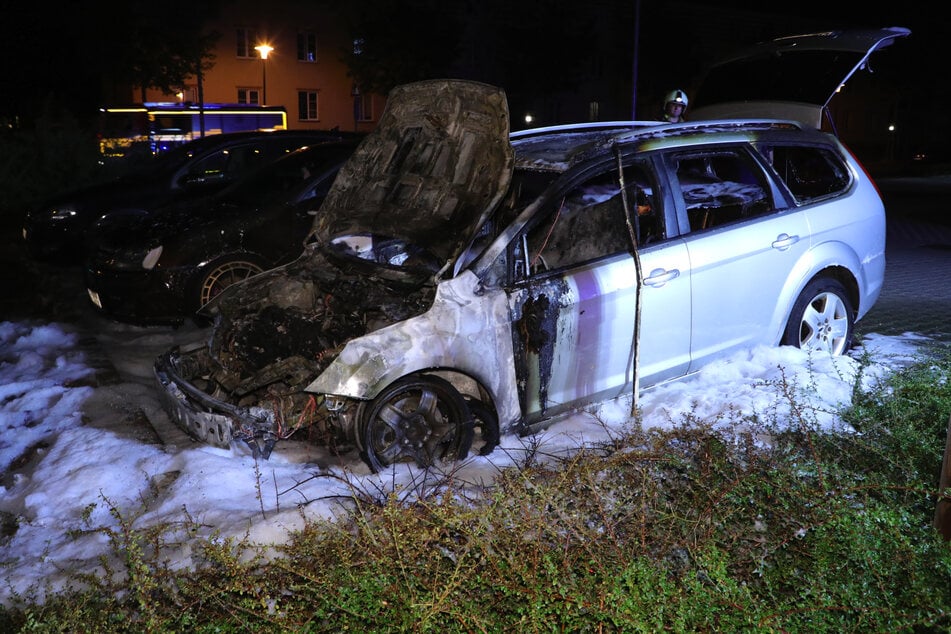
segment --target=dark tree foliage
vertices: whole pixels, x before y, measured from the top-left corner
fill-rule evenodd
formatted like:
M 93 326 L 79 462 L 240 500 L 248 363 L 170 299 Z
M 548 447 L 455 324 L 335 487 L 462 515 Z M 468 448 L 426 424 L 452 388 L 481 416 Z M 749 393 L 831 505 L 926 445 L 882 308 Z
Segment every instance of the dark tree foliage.
M 203 73 L 213 66 L 212 49 L 220 34 L 203 32 L 205 21 L 216 13 L 218 2 L 195 3 L 188 0 L 167 0 L 161 4 L 136 2 L 132 3 L 116 3 L 115 10 L 125 14 L 125 29 L 104 49 L 108 53 L 102 64 L 113 81 L 130 84 L 139 88 L 144 102 L 147 88 L 156 88 L 171 94 L 184 84 L 186 78 L 197 74 L 199 62 Z
M 355 83 L 363 91 L 385 94 L 395 85 L 424 79 L 453 77 L 483 81 L 503 87 L 509 95 L 539 97 L 575 88 L 578 82 L 591 67 L 592 42 L 595 36 L 590 4 L 555 0 L 478 0 L 408 0 L 398 3 L 387 0 L 367 0 L 358 4 L 342 0 L 328 0 L 327 4 L 337 10 L 347 23 L 352 38 L 360 47 L 341 52 Z
M 211 61 L 210 50 L 215 40 L 201 31 L 205 21 L 227 4 L 227 0 L 199 2 L 184 0 L 167 0 L 161 3 L 146 3 L 141 0 L 102 0 L 93 3 L 67 2 L 30 3 L 18 2 L 6 8 L 0 24 L 0 53 L 6 61 L 0 68 L 0 84 L 5 88 L 0 97 L 0 119 L 10 125 L 24 125 L 36 118 L 43 104 L 56 103 L 82 118 L 94 116 L 104 97 L 121 85 L 127 90 L 134 85 L 153 86 L 168 90 L 180 86 L 187 75 L 195 73 L 200 59 L 207 70 Z
M 355 82 L 363 92 L 388 93 L 394 86 L 419 80 L 448 77 L 458 55 L 465 15 L 465 3 L 457 0 L 404 0 L 398 3 L 387 0 L 364 0 L 358 3 L 331 0 L 327 3 L 343 17 L 350 30 L 351 40 L 359 44 L 341 52 Z
M 485 0 L 477 5 L 481 15 L 483 39 L 492 47 L 490 66 L 498 77 L 497 81 L 506 86 L 507 91 L 536 95 L 574 89 L 585 72 L 590 69 L 591 56 L 597 49 L 597 40 L 592 13 L 606 7 L 585 3 L 560 0 L 525 0 L 517 3 L 506 0 Z

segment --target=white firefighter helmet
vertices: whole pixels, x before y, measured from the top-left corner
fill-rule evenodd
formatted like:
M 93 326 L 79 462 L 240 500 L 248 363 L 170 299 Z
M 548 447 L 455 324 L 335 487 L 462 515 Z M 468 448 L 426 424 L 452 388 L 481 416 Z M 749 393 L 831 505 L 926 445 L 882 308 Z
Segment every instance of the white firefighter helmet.
M 683 90 L 677 89 L 670 92 L 667 96 L 665 100 L 665 105 L 670 103 L 681 104 L 685 109 L 688 105 L 688 98 L 686 93 Z

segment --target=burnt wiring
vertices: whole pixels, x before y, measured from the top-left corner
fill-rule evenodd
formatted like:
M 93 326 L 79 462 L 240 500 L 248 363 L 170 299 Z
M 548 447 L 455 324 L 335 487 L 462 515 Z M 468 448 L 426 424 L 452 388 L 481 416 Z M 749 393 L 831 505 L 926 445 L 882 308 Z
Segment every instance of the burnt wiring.
M 565 199 L 564 196 L 561 200 L 559 207 L 552 221 L 548 231 L 534 258 L 530 263 L 530 270 L 534 270 L 538 262 L 547 246 L 553 232 L 555 226 L 559 219 L 565 203 Z

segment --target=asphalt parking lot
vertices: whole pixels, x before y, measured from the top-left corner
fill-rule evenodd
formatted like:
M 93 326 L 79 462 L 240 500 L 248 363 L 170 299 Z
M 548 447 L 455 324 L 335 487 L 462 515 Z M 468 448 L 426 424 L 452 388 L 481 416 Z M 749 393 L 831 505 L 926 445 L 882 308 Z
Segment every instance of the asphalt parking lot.
M 885 281 L 880 298 L 856 328 L 857 334 L 870 333 L 897 335 L 911 332 L 951 342 L 951 210 L 948 201 L 951 194 L 951 176 L 927 179 L 881 179 L 879 184 L 886 202 L 887 216 L 886 267 Z

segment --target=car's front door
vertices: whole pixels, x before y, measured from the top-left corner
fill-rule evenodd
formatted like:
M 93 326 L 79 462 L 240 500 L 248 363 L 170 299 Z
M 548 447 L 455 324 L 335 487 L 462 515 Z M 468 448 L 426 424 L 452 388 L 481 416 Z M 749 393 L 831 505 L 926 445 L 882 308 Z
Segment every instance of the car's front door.
M 633 388 L 635 368 L 651 382 L 684 374 L 689 362 L 689 278 L 679 272 L 687 265 L 686 248 L 680 239 L 667 240 L 662 206 L 645 163 L 637 163 L 624 168 L 625 199 L 622 195 L 618 170 L 610 165 L 555 199 L 539 217 L 539 221 L 515 241 L 515 283 L 509 290 L 519 396 L 527 425 L 565 410 L 622 395 Z M 638 277 L 632 232 L 636 238 L 645 283 L 638 308 Z M 637 339 L 637 310 L 641 310 L 640 331 L 650 335 Z M 631 223 L 626 220 L 625 209 L 630 210 Z

